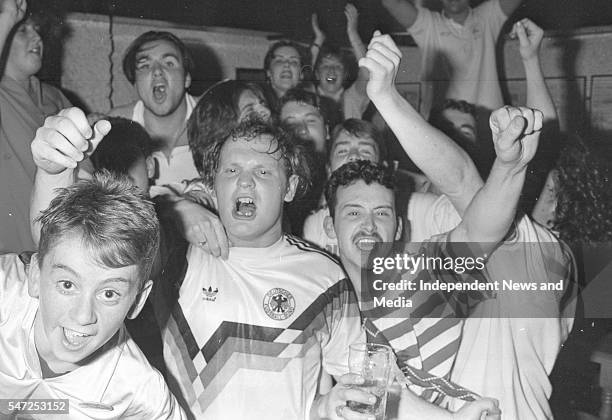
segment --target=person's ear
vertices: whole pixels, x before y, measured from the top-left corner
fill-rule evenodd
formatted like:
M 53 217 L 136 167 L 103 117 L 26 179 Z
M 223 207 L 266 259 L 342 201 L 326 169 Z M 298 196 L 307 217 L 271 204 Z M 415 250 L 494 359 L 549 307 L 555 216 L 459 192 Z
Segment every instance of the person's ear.
M 270 69 L 269 69 L 267 70 L 266 71 L 266 78 L 269 82 L 272 78 L 272 73 Z
M 327 236 L 331 239 L 337 239 L 337 237 L 333 223 L 333 220 L 331 216 L 326 216 L 324 219 L 323 224 L 324 230 Z
M 143 307 L 151 291 L 153 283 L 152 280 L 147 280 L 144 284 L 142 288 L 138 293 L 135 300 L 130 309 L 127 315 L 127 319 L 133 319 L 139 314 Z
M 150 180 L 154 178 L 155 176 L 155 161 L 153 157 L 149 156 L 145 158 L 145 162 L 147 174 L 147 178 Z
M 40 271 L 38 258 L 38 254 L 34 254 L 31 258 L 28 268 L 27 280 L 28 292 L 29 296 L 33 298 L 38 298 L 40 294 Z
M 289 177 L 287 185 L 287 190 L 284 197 L 284 201 L 287 202 L 291 202 L 294 198 L 298 188 L 299 182 L 300 179 L 298 175 L 294 174 Z
M 402 238 L 403 226 L 403 222 L 401 217 L 397 217 L 397 226 L 396 230 L 395 239 L 397 241 L 401 239 Z
M 184 88 L 187 89 L 191 86 L 192 79 L 190 73 L 186 73 L 185 80 Z

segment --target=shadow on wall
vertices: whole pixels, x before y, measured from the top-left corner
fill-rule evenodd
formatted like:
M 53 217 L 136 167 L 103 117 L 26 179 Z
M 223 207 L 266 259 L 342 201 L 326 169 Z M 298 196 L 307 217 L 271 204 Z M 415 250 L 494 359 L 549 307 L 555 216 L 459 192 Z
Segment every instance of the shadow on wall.
M 192 83 L 189 91 L 190 95 L 199 96 L 207 89 L 215 83 L 222 79 L 223 75 L 219 61 L 217 56 L 213 49 L 196 41 L 189 41 L 185 40 L 185 43 L 192 55 L 195 66 L 192 76 Z

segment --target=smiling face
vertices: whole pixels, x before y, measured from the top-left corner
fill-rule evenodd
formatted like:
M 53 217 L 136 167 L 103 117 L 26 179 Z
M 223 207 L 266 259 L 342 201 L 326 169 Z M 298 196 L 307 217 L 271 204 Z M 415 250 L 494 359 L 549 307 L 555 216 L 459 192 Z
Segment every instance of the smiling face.
M 13 37 L 5 69 L 5 73 L 12 78 L 17 80 L 34 75 L 39 71 L 42 65 L 43 47 L 43 43 L 38 31 L 41 29 L 31 19 L 27 19 L 18 26 Z
M 166 40 L 157 40 L 144 43 L 136 54 L 135 61 L 135 87 L 139 97 L 144 103 L 145 107 L 155 115 L 161 117 L 172 114 L 181 104 L 184 99 L 186 90 L 191 85 L 191 76 L 186 74 L 180 50 L 172 43 Z
M 316 70 L 316 75 L 319 82 L 319 87 L 324 94 L 334 95 L 342 90 L 344 81 L 346 74 L 344 66 L 341 60 L 335 56 L 325 56 L 320 62 Z
M 293 130 L 298 137 L 303 140 L 312 142 L 314 146 L 315 151 L 321 153 L 325 153 L 326 149 L 327 131 L 327 127 L 319 109 L 309 104 L 295 101 L 290 101 L 283 105 L 280 115 L 281 121 Z
M 293 174 L 288 180 L 285 166 L 279 152 L 269 153 L 277 147 L 270 135 L 265 134 L 251 139 L 228 139 L 221 149 L 218 167 L 214 182 L 214 189 L 219 215 L 231 241 L 235 246 L 256 247 L 266 247 L 276 242 L 282 236 L 282 218 L 283 202 L 293 200 L 297 185 L 297 177 Z
M 29 286 L 30 294 L 39 299 L 39 308 L 35 320 L 35 343 L 39 355 L 55 373 L 61 373 L 73 370 L 82 362 L 104 346 L 117 332 L 128 315 L 132 317 L 136 316 L 145 301 L 151 286 L 150 280 L 140 290 L 139 267 L 135 265 L 118 268 L 111 268 L 103 266 L 93 258 L 89 250 L 83 246 L 80 235 L 73 232 L 68 234 L 51 246 L 39 267 L 37 262 L 32 264 L 30 271 Z
M 349 185 L 339 187 L 336 194 L 335 215 L 333 225 L 333 234 L 338 240 L 339 253 L 343 264 L 348 272 L 356 272 L 366 264 L 370 252 L 376 243 L 389 243 L 394 241 L 399 231 L 395 208 L 395 200 L 393 191 L 378 183 L 365 184 L 361 179 Z
M 378 145 L 372 138 L 367 136 L 361 137 L 354 136 L 343 129 L 338 135 L 331 148 L 329 159 L 329 168 L 331 173 L 346 163 L 358 160 L 367 160 L 374 163 L 379 163 L 380 157 L 380 153 Z
M 269 67 L 266 71 L 266 73 L 271 85 L 279 98 L 288 90 L 297 86 L 301 78 L 301 58 L 297 50 L 290 46 L 281 46 L 274 51 Z
M 244 121 L 251 117 L 256 116 L 266 122 L 270 121 L 271 113 L 264 99 L 260 97 L 250 90 L 244 90 L 240 96 L 238 102 L 238 110 L 239 112 L 238 121 Z

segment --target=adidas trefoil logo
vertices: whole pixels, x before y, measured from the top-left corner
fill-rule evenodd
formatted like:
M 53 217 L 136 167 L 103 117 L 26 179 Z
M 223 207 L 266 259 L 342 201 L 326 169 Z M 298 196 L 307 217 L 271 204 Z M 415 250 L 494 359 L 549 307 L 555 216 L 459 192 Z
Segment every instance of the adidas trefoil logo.
M 203 299 L 205 300 L 214 302 L 216 299 L 218 292 L 218 287 L 213 290 L 211 286 L 209 286 L 208 289 L 204 288 L 202 288 L 203 295 Z

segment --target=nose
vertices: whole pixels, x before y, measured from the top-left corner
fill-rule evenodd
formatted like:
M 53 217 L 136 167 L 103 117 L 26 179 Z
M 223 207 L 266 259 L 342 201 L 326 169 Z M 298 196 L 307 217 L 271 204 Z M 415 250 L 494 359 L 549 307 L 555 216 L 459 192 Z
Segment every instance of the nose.
M 242 173 L 241 171 L 238 181 L 240 186 L 244 188 L 252 188 L 254 185 L 254 180 L 252 174 L 248 171 L 243 171 Z
M 368 233 L 372 233 L 376 231 L 376 225 L 374 219 L 374 215 L 371 213 L 365 214 L 362 220 L 362 229 Z
M 75 304 L 72 309 L 72 317 L 78 324 L 83 326 L 85 325 L 94 324 L 97 320 L 96 314 L 94 308 L 94 297 L 83 296 L 79 296 Z
M 357 150 L 350 150 L 349 152 L 348 159 L 347 157 L 348 162 L 352 162 L 361 159 Z
M 296 125 L 296 131 L 299 136 L 303 136 L 309 134 L 308 128 L 306 123 L 305 122 L 301 122 Z
M 153 62 L 152 65 L 152 73 L 155 75 L 161 75 L 162 73 L 162 66 L 161 64 L 157 62 Z

